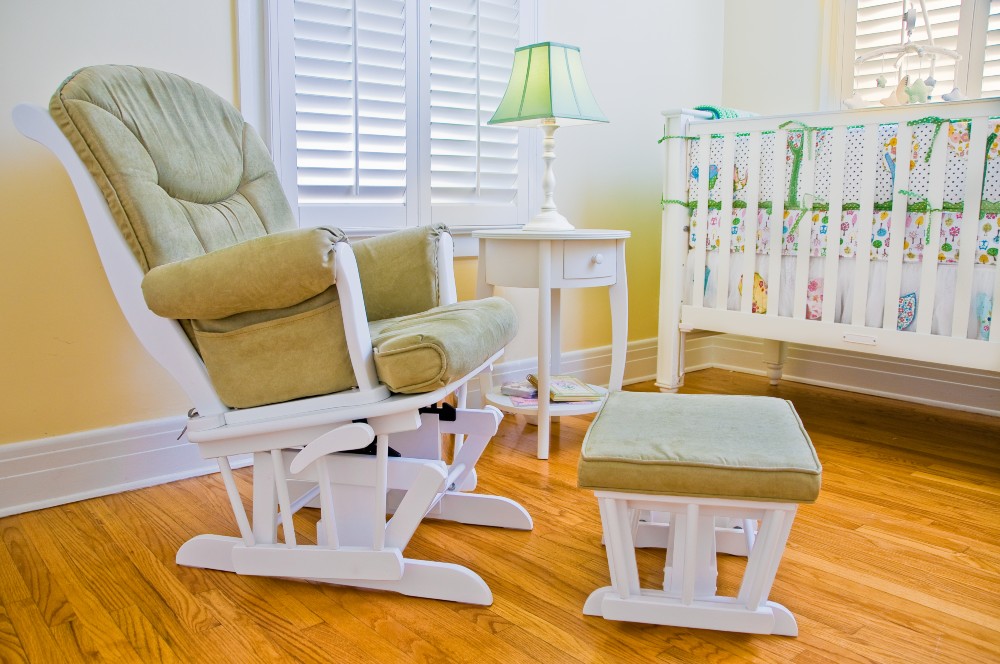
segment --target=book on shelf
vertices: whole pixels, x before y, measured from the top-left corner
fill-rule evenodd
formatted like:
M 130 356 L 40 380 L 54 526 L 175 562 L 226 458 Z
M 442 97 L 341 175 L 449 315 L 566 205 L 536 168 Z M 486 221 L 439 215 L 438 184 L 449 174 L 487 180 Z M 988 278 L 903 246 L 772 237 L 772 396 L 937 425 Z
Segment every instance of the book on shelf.
M 529 397 L 509 396 L 511 404 L 516 407 L 538 407 L 538 401 L 537 397 Z
M 500 392 L 502 395 L 534 399 L 537 398 L 537 388 L 526 380 L 524 381 L 509 382 L 501 385 Z
M 602 399 L 603 395 L 591 386 L 570 375 L 552 375 L 550 379 L 550 400 L 554 402 L 597 401 Z M 530 383 L 537 387 L 537 375 L 529 374 L 527 378 Z

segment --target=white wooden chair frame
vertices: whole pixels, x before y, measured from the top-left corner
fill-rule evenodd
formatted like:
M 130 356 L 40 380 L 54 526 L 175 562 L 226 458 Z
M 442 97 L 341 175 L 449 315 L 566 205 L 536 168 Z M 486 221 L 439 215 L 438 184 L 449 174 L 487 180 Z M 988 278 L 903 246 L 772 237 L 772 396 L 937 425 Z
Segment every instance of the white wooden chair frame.
M 141 294 L 142 271 L 118 229 L 102 193 L 47 111 L 39 106 L 17 105 L 12 116 L 20 132 L 50 149 L 63 164 L 77 192 L 110 284 L 126 319 L 146 350 L 177 380 L 196 407 L 188 420 L 187 435 L 204 457 L 217 459 L 241 536 L 200 535 L 185 543 L 177 553 L 177 564 L 249 574 L 316 580 L 345 585 L 390 590 L 409 595 L 488 605 L 493 601 L 489 588 L 478 575 L 461 565 L 403 558 L 402 552 L 424 516 L 467 523 L 530 530 L 533 522 L 524 508 L 507 498 L 467 493 L 476 484 L 474 467 L 503 416 L 493 406 L 480 410 L 465 409 L 466 382 L 499 358 L 502 350 L 461 380 L 424 395 L 393 395 L 378 381 L 356 261 L 349 243 L 336 244 L 336 284 L 342 307 L 347 344 L 358 387 L 345 392 L 241 410 L 230 409 L 219 400 L 201 360 L 177 322 L 154 315 L 147 307 Z M 253 507 L 251 524 L 234 479 L 229 456 L 253 454 Z M 457 301 L 452 262 L 452 243 L 448 236 L 439 241 L 439 298 L 441 305 Z M 316 546 L 297 543 L 293 514 L 306 505 L 320 507 Z M 453 422 L 421 410 L 438 402 L 455 392 L 459 406 Z M 454 458 L 449 465 L 442 460 L 441 433 L 456 435 Z M 369 445 L 375 439 L 377 454 L 370 456 L 343 453 Z M 403 456 L 389 459 L 389 444 Z

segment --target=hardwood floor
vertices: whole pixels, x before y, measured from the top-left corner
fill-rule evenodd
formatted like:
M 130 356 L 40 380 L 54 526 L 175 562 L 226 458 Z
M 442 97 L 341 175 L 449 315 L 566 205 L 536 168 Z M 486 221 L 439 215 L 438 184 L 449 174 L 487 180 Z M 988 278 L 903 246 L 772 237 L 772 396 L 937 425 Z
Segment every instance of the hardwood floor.
M 770 389 L 764 379 L 714 369 L 688 375 L 686 393 L 768 394 L 792 399 L 825 465 L 819 502 L 800 508 L 771 596 L 795 613 L 801 634 L 796 638 L 745 635 L 605 621 L 580 614 L 589 591 L 609 583 L 595 498 L 576 487 L 576 462 L 589 418 L 564 418 L 554 429 L 551 460 L 535 460 L 534 426 L 521 430 L 509 415 L 480 464 L 480 490 L 514 498 L 530 510 L 536 525 L 531 533 L 429 522 L 421 526 L 406 552 L 409 557 L 459 562 L 481 574 L 496 598 L 492 607 L 476 607 L 375 592 L 177 567 L 173 555 L 185 540 L 199 533 L 237 534 L 220 477 L 214 475 L 0 519 L 0 662 L 152 661 L 175 662 L 227 661 L 670 662 L 1000 662 L 1000 419 L 789 383 Z M 640 573 L 646 586 L 662 577 L 663 551 L 639 551 Z M 745 560 L 720 555 L 720 588 L 734 591 Z M 316 516 L 308 509 L 295 518 L 300 539 L 311 542 Z M 245 496 L 249 496 L 249 470 L 236 472 Z M 630 388 L 653 391 L 651 383 Z

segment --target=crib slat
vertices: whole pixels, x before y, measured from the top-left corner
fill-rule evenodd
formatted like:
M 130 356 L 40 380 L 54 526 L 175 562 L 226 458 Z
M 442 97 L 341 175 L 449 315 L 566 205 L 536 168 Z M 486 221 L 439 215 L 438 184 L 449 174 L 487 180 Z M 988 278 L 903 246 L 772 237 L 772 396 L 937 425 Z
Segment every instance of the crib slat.
M 895 176 L 890 230 L 888 235 L 890 242 L 885 285 L 882 329 L 895 329 L 898 316 L 898 302 L 900 295 L 903 249 L 908 197 L 900 191 L 907 189 L 909 181 L 909 156 L 911 151 L 912 131 L 906 123 L 901 121 L 898 126 Z
M 772 210 L 770 218 L 771 233 L 770 238 L 768 269 L 768 299 L 767 316 L 777 316 L 779 311 L 781 276 L 781 264 L 784 238 L 783 233 L 784 202 L 786 197 L 785 176 L 787 141 L 787 131 L 779 129 L 774 133 L 773 164 L 773 178 L 774 190 L 772 196 Z M 744 281 L 744 289 L 753 288 L 754 283 L 752 279 Z
M 732 240 L 733 196 L 734 181 L 733 172 L 735 161 L 735 134 L 728 133 L 724 135 L 721 171 L 719 175 L 719 185 L 721 189 L 721 202 L 719 235 L 720 241 L 718 250 L 716 287 L 717 291 L 715 309 L 727 310 L 729 284 L 730 254 Z
M 970 130 L 970 141 L 969 152 L 967 156 L 965 197 L 963 204 L 962 223 L 959 243 L 958 270 L 951 333 L 952 337 L 963 338 L 967 337 L 968 320 L 971 306 L 972 284 L 981 207 L 983 174 L 985 168 L 986 138 L 988 131 L 988 117 L 982 116 L 972 118 Z M 991 342 L 1000 339 L 1000 334 L 991 334 Z M 998 289 L 994 288 L 994 302 L 997 302 Z M 1000 266 L 996 266 L 996 273 L 1000 276 Z
M 936 139 L 928 149 L 933 150 L 930 164 L 931 168 L 928 195 L 929 207 L 936 209 L 925 216 L 925 224 L 929 225 L 929 238 L 924 245 L 920 269 L 919 303 L 916 314 L 915 327 L 917 334 L 931 334 L 932 318 L 937 290 L 936 286 L 938 273 L 938 250 L 940 246 L 940 237 L 942 214 L 940 210 L 944 193 L 945 170 L 947 151 L 947 132 L 939 131 Z
M 745 285 L 752 283 L 756 262 L 759 205 L 760 191 L 760 168 L 761 132 L 752 132 L 749 137 L 748 150 L 748 178 L 746 190 L 746 196 L 747 204 L 745 216 L 744 252 L 742 259 L 742 280 Z M 741 296 L 740 311 L 750 314 L 752 307 L 752 288 L 744 287 Z
M 705 285 L 705 270 L 707 247 L 709 232 L 708 224 L 709 180 L 708 176 L 711 157 L 711 136 L 706 134 L 701 136 L 699 143 L 699 169 L 697 202 L 698 201 L 696 218 L 697 224 L 694 258 L 692 298 L 693 307 L 703 307 Z
M 807 288 L 813 227 L 813 214 L 812 207 L 815 199 L 814 188 L 815 159 L 807 156 L 813 150 L 807 145 L 807 141 L 814 140 L 813 132 L 803 131 L 802 143 L 803 157 L 801 170 L 803 186 L 801 198 L 802 209 L 798 229 L 793 307 L 793 317 L 797 319 L 805 319 L 807 298 Z
M 837 126 L 832 130 L 831 141 L 831 182 L 830 187 L 826 252 L 824 267 L 822 317 L 823 322 L 835 322 L 835 315 L 839 286 L 839 265 L 843 193 L 843 175 L 847 130 L 846 126 Z
M 878 123 L 873 123 L 865 126 L 864 130 L 862 166 L 862 185 L 856 229 L 856 240 L 854 293 L 850 323 L 857 326 L 866 326 L 866 311 L 871 263 L 871 240 L 875 192 L 875 171 L 877 158 L 880 152 L 878 141 Z

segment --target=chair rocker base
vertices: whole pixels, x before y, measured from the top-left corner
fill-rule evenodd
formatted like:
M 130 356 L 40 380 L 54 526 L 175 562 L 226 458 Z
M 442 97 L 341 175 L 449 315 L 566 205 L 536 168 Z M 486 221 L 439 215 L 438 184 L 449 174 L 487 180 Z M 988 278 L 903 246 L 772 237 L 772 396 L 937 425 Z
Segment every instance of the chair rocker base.
M 175 559 L 178 565 L 257 576 L 268 576 L 369 589 L 390 591 L 409 596 L 489 606 L 493 599 L 490 589 L 480 576 L 467 568 L 456 564 L 403 558 L 398 549 L 375 552 L 363 549 L 345 550 L 326 550 L 318 547 L 274 545 L 246 546 L 240 538 L 214 535 L 202 535 L 191 539 L 180 548 Z M 349 578 L 351 565 L 360 578 Z M 384 574 L 394 567 L 394 574 Z M 330 574 L 345 574 L 341 578 Z
M 405 595 L 487 605 L 493 601 L 488 587 L 477 574 L 457 564 L 403 558 L 403 552 L 423 518 L 531 531 L 532 519 L 522 506 L 507 498 L 458 491 L 475 485 L 474 468 L 503 416 L 492 406 L 481 410 L 460 408 L 454 411 L 454 418 L 445 420 L 433 413 L 411 411 L 412 417 L 370 418 L 367 423 L 349 422 L 333 427 L 299 449 L 281 448 L 254 452 L 253 477 L 253 525 L 247 516 L 226 456 L 217 457 L 241 537 L 201 535 L 185 543 L 177 553 L 177 564 L 250 575 L 279 577 L 398 592 Z M 306 505 L 320 508 L 315 545 L 297 543 L 293 514 Z M 441 447 L 443 433 L 464 437 L 451 464 L 444 463 Z M 375 439 L 377 454 L 361 455 L 349 453 Z M 388 457 L 389 445 L 401 452 L 402 457 Z M 202 444 L 203 451 L 211 451 L 211 444 Z M 284 541 L 279 541 L 279 524 Z

